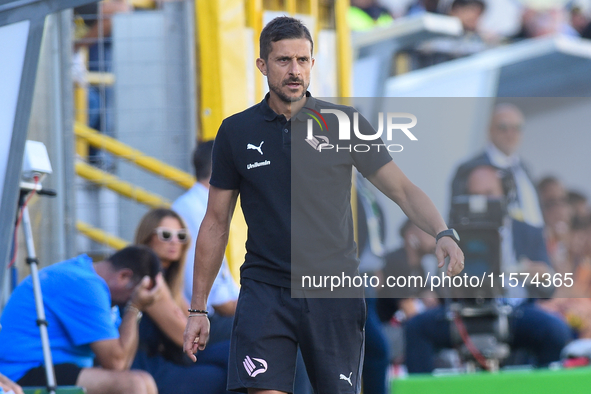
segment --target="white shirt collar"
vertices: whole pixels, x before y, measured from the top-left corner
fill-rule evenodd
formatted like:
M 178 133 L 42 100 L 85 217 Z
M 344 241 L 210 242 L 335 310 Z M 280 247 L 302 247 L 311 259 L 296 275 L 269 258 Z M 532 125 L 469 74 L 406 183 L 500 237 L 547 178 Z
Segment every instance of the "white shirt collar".
M 506 168 L 514 166 L 520 163 L 519 157 L 515 154 L 508 156 L 498 149 L 493 143 L 489 143 L 485 149 L 486 152 L 490 160 L 492 165 L 501 168 Z

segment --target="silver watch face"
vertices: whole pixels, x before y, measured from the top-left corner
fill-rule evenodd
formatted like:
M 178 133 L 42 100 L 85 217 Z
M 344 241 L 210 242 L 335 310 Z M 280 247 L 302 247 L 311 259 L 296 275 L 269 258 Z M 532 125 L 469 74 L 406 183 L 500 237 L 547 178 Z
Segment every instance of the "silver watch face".
M 459 242 L 460 240 L 460 239 L 459 235 L 455 229 L 451 229 L 451 230 L 453 233 L 453 235 L 456 241 Z

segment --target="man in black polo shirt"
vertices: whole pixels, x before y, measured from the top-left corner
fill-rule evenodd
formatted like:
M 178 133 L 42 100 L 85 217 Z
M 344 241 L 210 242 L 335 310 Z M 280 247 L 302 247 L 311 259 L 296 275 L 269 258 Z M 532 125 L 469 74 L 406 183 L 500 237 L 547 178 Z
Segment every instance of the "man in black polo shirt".
M 315 393 L 359 393 L 364 338 L 365 306 L 361 291 L 358 298 L 328 298 L 302 287 L 301 276 L 337 273 L 354 276 L 358 271 L 350 202 L 353 165 L 384 193 L 398 204 L 412 221 L 438 239 L 436 253 L 442 267 L 445 256 L 449 256 L 448 274 L 455 275 L 463 269 L 463 255 L 453 238 L 457 235 L 449 229 L 428 197 L 405 177 L 384 148 L 370 152 L 359 152 L 354 149 L 328 150 L 329 143 L 338 139 L 338 110 L 353 119 L 353 109 L 316 100 L 307 92 L 313 60 L 312 55 L 313 43 L 309 31 L 300 21 L 287 17 L 278 17 L 269 23 L 261 32 L 258 68 L 267 77 L 270 91 L 262 102 L 223 121 L 215 141 L 209 203 L 197 240 L 191 315 L 185 332 L 184 349 L 195 361 L 194 353 L 205 348 L 209 332 L 209 323 L 205 313 L 207 297 L 220 266 L 228 239 L 229 225 L 239 193 L 248 228 L 247 253 L 241 271 L 241 290 L 235 317 L 230 358 L 228 389 L 252 393 L 292 393 L 297 348 L 301 349 Z M 308 121 L 327 109 L 337 116 L 326 115 L 320 131 L 307 133 Z M 360 116 L 359 129 L 372 133 L 371 125 Z M 363 142 L 355 134 L 351 139 L 352 143 Z

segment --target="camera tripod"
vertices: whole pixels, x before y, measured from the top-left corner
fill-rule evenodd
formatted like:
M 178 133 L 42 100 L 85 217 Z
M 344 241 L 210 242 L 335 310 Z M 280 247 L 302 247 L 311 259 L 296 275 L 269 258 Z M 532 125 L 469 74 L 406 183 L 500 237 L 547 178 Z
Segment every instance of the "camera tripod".
M 55 196 L 55 192 L 51 190 L 43 190 L 40 185 L 35 184 L 32 188 L 21 185 L 18 208 L 18 211 L 22 210 L 22 224 L 27 254 L 26 262 L 30 267 L 33 286 L 35 303 L 37 315 L 37 322 L 40 332 L 47 383 L 47 392 L 51 394 L 56 394 L 56 381 L 47 329 L 47 322 L 45 314 L 38 270 L 38 260 L 36 254 L 33 240 L 32 229 L 28 208 L 26 204 L 27 197 L 35 190 L 38 195 Z

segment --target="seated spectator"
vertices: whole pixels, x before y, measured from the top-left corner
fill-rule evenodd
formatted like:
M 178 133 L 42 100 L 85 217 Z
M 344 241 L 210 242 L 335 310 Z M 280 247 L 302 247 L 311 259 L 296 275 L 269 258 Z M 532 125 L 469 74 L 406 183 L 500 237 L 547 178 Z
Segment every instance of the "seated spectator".
M 555 177 L 549 176 L 542 179 L 537 185 L 545 226 L 545 230 L 547 246 L 551 262 L 555 270 L 560 273 L 565 273 L 572 272 L 572 267 L 568 258 L 568 248 L 570 228 L 572 214 L 569 204 L 568 206 L 567 192 L 561 182 Z
M 461 21 L 464 31 L 474 33 L 476 32 L 480 19 L 486 8 L 486 4 L 481 0 L 454 0 L 448 13 L 449 16 L 457 17 Z
M 591 38 L 591 22 L 584 10 L 581 6 L 577 4 L 573 4 L 570 8 L 570 26 L 572 27 L 576 34 L 584 38 Z
M 367 31 L 379 26 L 385 26 L 389 24 L 393 21 L 393 17 L 386 8 L 380 6 L 376 0 L 351 0 L 351 5 L 349 9 L 347 18 L 351 31 Z
M 402 247 L 386 255 L 385 259 L 386 263 L 383 273 L 384 277 L 399 277 L 420 276 L 426 279 L 427 271 L 436 274 L 437 267 L 436 258 L 432 259 L 435 249 L 435 239 L 407 219 L 399 231 L 404 243 Z M 402 311 L 404 319 L 409 319 L 427 307 L 433 307 L 438 305 L 436 295 L 409 285 L 405 287 L 386 287 L 379 290 L 378 313 L 383 322 L 389 322 L 397 311 Z
M 5 392 L 10 393 L 11 391 L 15 394 L 24 394 L 21 387 L 17 384 L 0 373 L 0 393 L 2 389 Z
M 57 384 L 83 386 L 87 393 L 157 394 L 157 388 L 151 376 L 143 371 L 129 371 L 137 346 L 138 335 L 137 322 L 141 315 L 160 295 L 163 289 L 163 281 L 157 256 L 149 248 L 133 246 L 125 248 L 103 261 L 94 263 L 86 254 L 39 270 L 39 277 L 48 328 L 48 333 Z M 23 386 L 47 386 L 44 360 L 36 313 L 32 280 L 29 275 L 13 292 L 3 312 L 1 321 L 3 328 L 0 332 L 0 369 L 12 380 Z M 120 306 L 121 320 L 118 330 L 114 316 L 113 306 Z M 92 367 L 96 362 L 100 367 Z
M 572 214 L 571 221 L 584 221 L 588 219 L 591 214 L 586 196 L 576 191 L 569 191 L 567 196 L 568 202 Z
M 390 350 L 390 361 L 396 364 L 403 363 L 404 345 L 402 323 L 429 308 L 438 306 L 439 302 L 436 295 L 428 290 L 422 291 L 408 284 L 406 287 L 385 287 L 378 290 L 379 297 L 377 301 L 377 313 L 382 323 L 382 327 L 385 332 Z M 383 273 L 384 280 L 389 277 L 399 277 L 420 276 L 425 279 L 427 271 L 436 274 L 437 268 L 437 260 L 434 254 L 435 250 L 435 239 L 407 219 L 400 229 L 400 235 L 404 243 L 402 247 L 386 255 Z
M 554 361 L 559 360 L 561 351 L 571 338 L 571 331 L 563 321 L 545 311 L 526 299 L 513 298 L 498 300 L 513 307 L 509 319 L 511 337 L 509 344 L 513 350 L 523 348 L 534 354 L 536 358 L 535 365 L 545 366 Z M 433 363 L 436 349 L 451 348 L 450 324 L 446 317 L 446 309 L 442 306 L 420 314 L 408 321 L 405 328 L 406 338 L 406 360 L 409 373 L 424 373 L 433 371 Z M 517 266 L 518 256 L 521 256 L 522 264 L 521 272 L 537 273 L 548 272 L 549 266 L 541 229 L 509 218 L 506 228 L 500 230 L 502 235 L 507 235 L 506 229 L 510 229 L 510 236 L 503 236 L 501 243 L 502 255 L 507 257 L 500 262 L 506 272 Z M 503 185 L 498 170 L 486 165 L 474 168 L 468 175 L 467 190 L 469 194 L 477 194 L 492 197 L 502 197 L 504 193 Z
M 558 6 L 554 6 L 543 9 L 525 8 L 522 14 L 521 30 L 511 38 L 514 40 L 520 40 L 544 36 L 558 34 L 576 35 L 577 33 L 572 26 L 565 22 L 567 18 L 565 10 Z
M 576 219 L 572 221 L 567 247 L 568 251 L 569 273 L 572 273 L 572 277 L 574 281 L 573 286 L 569 287 L 561 287 L 555 294 L 553 299 L 541 302 L 541 306 L 545 309 L 561 315 L 573 329 L 576 333 L 578 338 L 591 338 L 591 298 L 591 273 L 591 250 L 589 240 L 589 235 L 591 232 L 591 222 L 588 217 L 587 219 Z
M 575 217 L 571 223 L 570 229 L 571 228 L 568 246 L 569 261 L 571 262 L 573 268 L 573 272 L 577 271 L 580 267 L 591 263 L 591 258 L 588 235 L 591 230 L 591 218 L 588 216 L 583 218 Z M 579 296 L 591 296 L 591 292 L 586 291 L 583 293 L 579 293 Z M 578 275 L 575 273 L 574 276 L 576 280 L 589 275 Z M 590 281 L 587 285 L 591 285 Z
M 183 352 L 183 333 L 187 323 L 189 307 L 182 293 L 185 256 L 190 240 L 190 235 L 183 221 L 177 213 L 169 209 L 160 208 L 149 211 L 142 219 L 136 231 L 135 240 L 136 244 L 148 246 L 157 254 L 162 263 L 165 281 L 161 297 L 146 309 L 140 326 L 138 351 L 132 367 L 148 371 L 154 378 L 160 394 L 172 393 L 179 394 L 193 393 L 198 389 L 199 393 L 210 394 L 225 393 L 227 369 L 229 353 L 229 341 L 224 341 L 209 345 L 197 355 L 198 363 L 193 363 Z
M 480 0 L 454 0 L 447 14 L 450 16 L 457 17 L 462 23 L 464 34 L 458 37 L 440 37 L 428 40 L 417 46 L 414 55 L 415 68 L 422 68 L 477 53 L 486 49 L 487 45 L 476 31 L 481 16 L 484 12 L 485 8 L 485 3 Z
M 196 239 L 207 208 L 209 189 L 209 180 L 211 176 L 213 140 L 199 143 L 193 154 L 192 161 L 197 181 L 192 188 L 178 198 L 172 205 L 172 209 L 180 215 L 185 222 L 192 238 L 185 257 L 184 269 L 183 293 L 188 303 L 191 300 Z M 209 344 L 224 340 L 229 340 L 239 292 L 239 288 L 234 280 L 225 257 L 224 258 L 220 270 L 214 281 L 208 300 L 207 308 L 211 326 Z
M 438 13 L 439 0 L 417 0 L 410 4 L 405 15 L 409 16 L 421 14 L 426 12 L 431 13 Z
M 545 230 L 548 249 L 551 261 L 556 271 L 563 274 L 572 274 L 575 283 L 569 288 L 565 287 L 559 288 L 553 299 L 539 303 L 543 308 L 562 316 L 574 330 L 579 338 L 591 338 L 591 303 L 587 297 L 591 296 L 591 251 L 589 247 L 589 234 L 591 234 L 591 224 L 587 215 L 586 197 L 574 192 L 568 193 L 558 178 L 547 176 L 539 182 L 538 187 L 543 214 L 546 225 Z

